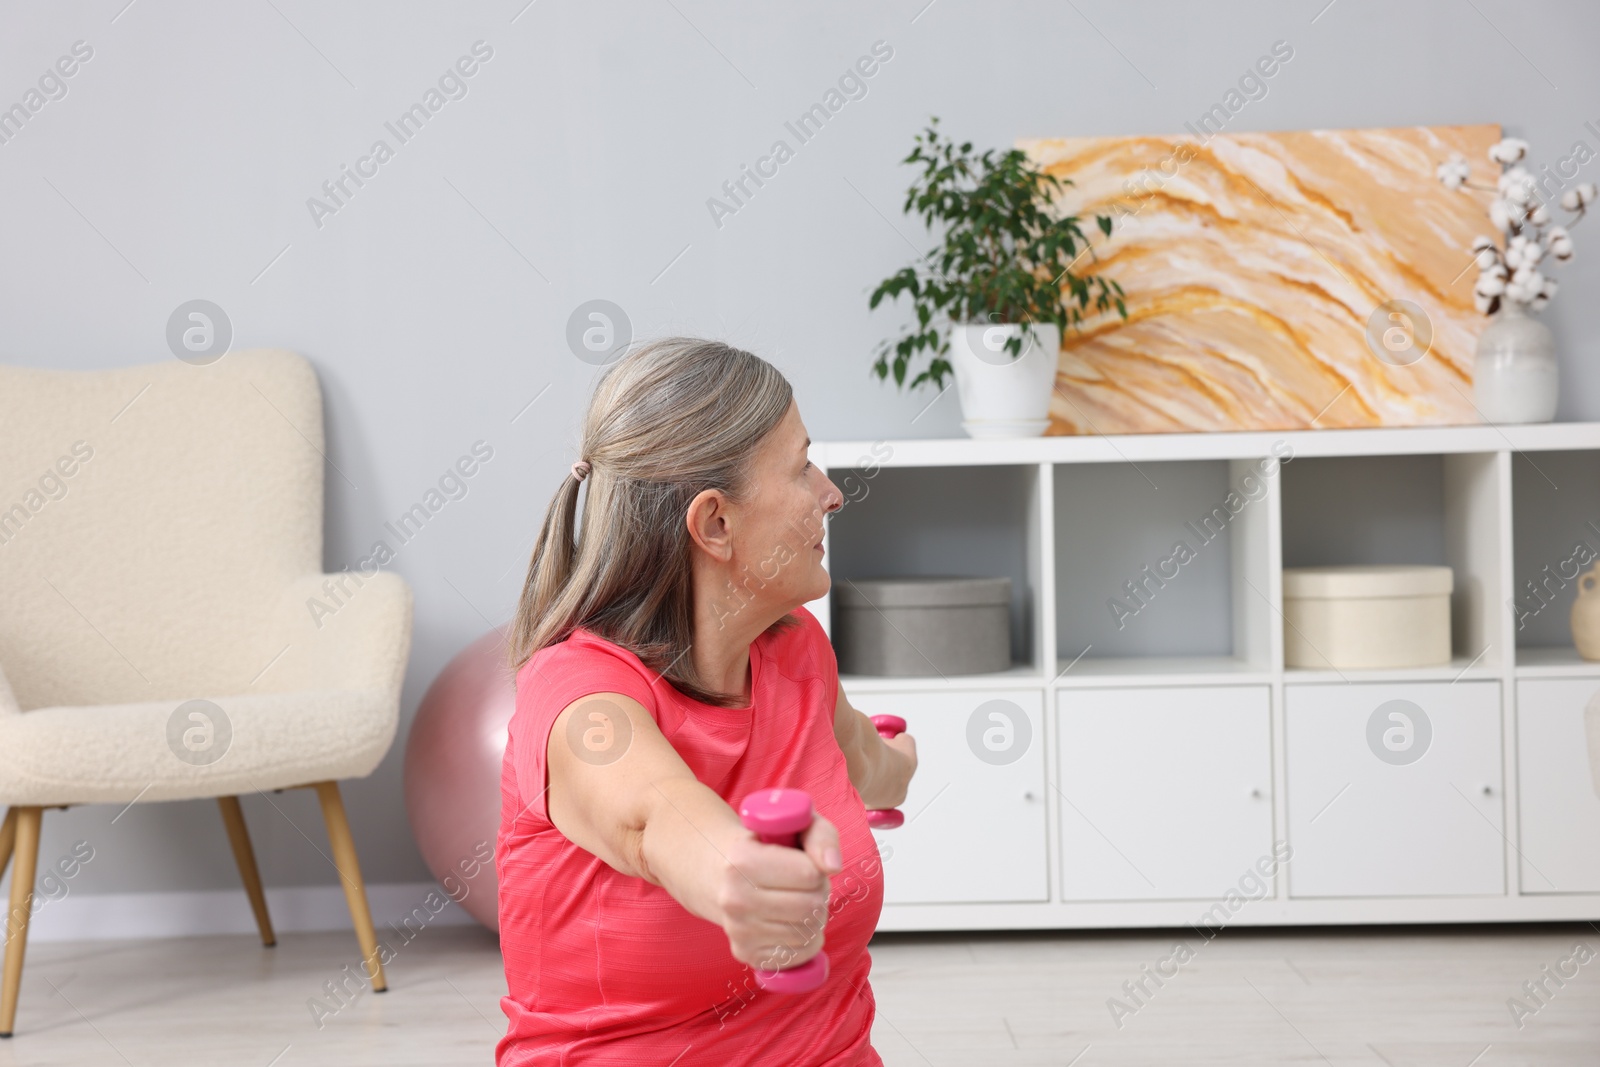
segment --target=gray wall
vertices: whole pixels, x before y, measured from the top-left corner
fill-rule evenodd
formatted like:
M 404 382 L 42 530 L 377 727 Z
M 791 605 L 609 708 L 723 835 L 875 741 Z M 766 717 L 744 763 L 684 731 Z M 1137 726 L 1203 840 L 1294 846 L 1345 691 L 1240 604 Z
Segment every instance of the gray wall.
M 898 209 L 910 172 L 896 163 L 931 112 L 954 134 L 1001 147 L 1022 136 L 1179 132 L 1278 39 L 1290 41 L 1295 57 L 1232 122 L 1236 130 L 1502 121 L 1551 163 L 1600 125 L 1600 9 L 1581 3 L 1387 2 L 1034 3 L 958 0 L 762 5 L 707 0 L 428 4 L 103 1 L 0 7 L 0 103 L 9 104 L 80 38 L 95 55 L 0 153 L 6 222 L 0 258 L 0 360 L 45 367 L 96 368 L 169 360 L 164 324 L 180 302 L 203 297 L 226 309 L 240 346 L 288 346 L 316 362 L 326 394 L 330 470 L 325 557 L 330 570 L 350 564 L 477 439 L 492 443 L 496 458 L 392 565 L 417 591 L 417 622 L 402 731 L 428 681 L 456 650 L 511 612 L 536 521 L 567 464 L 593 368 L 568 351 L 565 325 L 578 304 L 602 297 L 622 306 L 640 336 L 675 331 L 721 336 L 766 355 L 792 376 L 813 438 L 958 436 L 955 397 L 905 396 L 867 379 L 871 348 L 898 323 L 894 311 L 867 312 L 866 292 L 927 242 Z M 101 850 L 75 890 L 199 889 L 237 884 L 210 804 L 139 806 L 111 827 L 106 808 L 51 813 L 44 862 L 82 836 Z M 1562 346 L 1562 419 L 1600 418 L 1600 302 L 1592 298 L 1600 249 L 1586 226 L 1549 319 Z M 334 215 L 314 226 L 306 204 L 480 38 L 494 57 Z M 786 133 L 784 128 L 880 39 L 894 57 L 734 215 L 715 224 L 705 201 Z M 426 878 L 402 814 L 398 745 L 378 774 L 347 789 L 367 876 L 378 883 Z M 248 807 L 270 884 L 332 884 L 332 871 L 296 825 L 322 841 L 314 803 L 293 794 Z

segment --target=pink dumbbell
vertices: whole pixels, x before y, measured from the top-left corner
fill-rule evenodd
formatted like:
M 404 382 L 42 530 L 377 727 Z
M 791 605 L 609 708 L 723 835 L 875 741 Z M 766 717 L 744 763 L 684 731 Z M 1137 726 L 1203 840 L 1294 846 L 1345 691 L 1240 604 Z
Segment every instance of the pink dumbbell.
M 813 823 L 813 806 L 809 794 L 802 790 L 778 788 L 759 791 L 746 796 L 738 809 L 743 826 L 755 832 L 763 843 L 802 847 L 801 835 Z M 755 969 L 755 978 L 760 987 L 772 992 L 797 994 L 811 991 L 822 985 L 830 974 L 827 953 L 820 952 L 803 964 L 774 971 Z
M 876 809 L 866 811 L 869 828 L 876 829 L 890 829 L 900 827 L 905 822 L 903 813 L 897 809 Z M 892 715 L 879 715 L 871 717 L 871 722 L 882 739 L 889 739 L 905 731 L 907 723 L 903 718 Z

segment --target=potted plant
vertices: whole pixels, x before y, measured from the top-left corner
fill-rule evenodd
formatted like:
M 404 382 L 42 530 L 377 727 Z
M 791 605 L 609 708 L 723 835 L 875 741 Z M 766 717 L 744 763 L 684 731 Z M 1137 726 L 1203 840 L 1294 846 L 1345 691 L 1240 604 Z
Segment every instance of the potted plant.
M 920 215 L 931 232 L 937 222 L 945 227 L 940 245 L 877 285 L 869 306 L 910 293 L 916 322 L 899 338 L 881 343 L 873 369 L 881 381 L 892 372 L 896 385 L 905 388 L 913 363 L 927 356 L 928 363 L 910 378 L 910 389 L 931 382 L 942 391 L 947 374 L 955 377 L 967 432 L 974 437 L 1036 436 L 1048 427 L 1048 411 L 1063 331 L 1112 308 L 1126 320 L 1123 291 L 1112 278 L 1072 270 L 1085 255 L 1095 255 L 1076 215 L 1062 215 L 1056 207 L 1056 196 L 1072 181 L 1044 172 L 1020 150 L 974 152 L 971 142 L 956 143 L 941 136 L 936 116 L 914 140 L 914 149 L 902 162 L 922 166 L 908 192 L 903 211 Z M 1104 237 L 1112 233 L 1111 217 L 1094 217 Z
M 1574 257 L 1573 243 L 1566 227 L 1554 225 L 1549 207 L 1540 199 L 1538 182 L 1523 164 L 1529 147 L 1527 141 L 1506 137 L 1489 148 L 1489 158 L 1502 169 L 1494 187 L 1472 183 L 1470 166 L 1458 153 L 1435 170 L 1445 187 L 1462 191 L 1477 189 L 1495 193 L 1487 212 L 1500 237 L 1476 236 L 1470 248 L 1480 272 L 1473 291 L 1476 309 L 1492 318 L 1478 338 L 1474 363 L 1474 406 L 1489 423 L 1549 422 L 1555 417 L 1559 393 L 1554 338 L 1548 327 L 1527 313 L 1542 310 L 1556 294 L 1557 281 L 1540 270 L 1546 260 L 1564 262 Z M 1562 193 L 1560 206 L 1579 220 L 1600 193 L 1595 184 L 1586 182 Z

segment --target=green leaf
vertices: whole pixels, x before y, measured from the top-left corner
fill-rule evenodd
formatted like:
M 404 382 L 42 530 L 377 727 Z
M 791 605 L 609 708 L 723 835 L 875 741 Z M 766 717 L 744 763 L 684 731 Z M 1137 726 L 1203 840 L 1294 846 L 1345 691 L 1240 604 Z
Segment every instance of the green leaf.
M 880 283 L 869 297 L 869 311 L 909 293 L 915 324 L 895 341 L 884 343 L 883 352 L 892 351 L 896 386 L 915 389 L 929 382 L 942 387 L 952 368 L 944 356 L 950 345 L 946 325 L 957 322 L 1053 323 L 1064 331 L 1080 324 L 1086 309 L 1108 310 L 1114 302 L 1125 319 L 1118 283 L 1102 276 L 1072 273 L 1083 252 L 1098 258 L 1077 217 L 1060 213 L 1055 198 L 1073 180 L 1042 170 L 1019 149 L 975 151 L 971 141 L 956 142 L 943 136 L 937 116 L 931 116 L 925 130 L 913 135 L 913 151 L 901 162 L 916 167 L 917 175 L 907 191 L 902 212 L 920 219 L 939 242 L 925 255 Z M 1113 222 L 1108 216 L 1094 216 L 1102 238 L 1111 236 Z M 1021 337 L 1006 342 L 1013 359 L 1021 353 Z M 881 379 L 887 372 L 886 356 L 880 352 Z M 913 374 L 913 365 L 925 359 L 927 364 Z

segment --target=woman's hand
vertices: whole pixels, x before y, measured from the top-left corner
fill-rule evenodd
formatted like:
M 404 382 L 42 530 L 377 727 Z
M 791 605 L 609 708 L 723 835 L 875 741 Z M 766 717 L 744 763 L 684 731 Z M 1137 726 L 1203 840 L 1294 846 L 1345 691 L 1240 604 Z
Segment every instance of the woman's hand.
M 909 785 L 918 765 L 917 749 L 915 739 L 908 733 L 901 733 L 891 738 L 883 739 L 883 744 L 901 757 L 890 776 L 893 786 L 893 792 L 900 798 L 887 807 L 897 807 L 903 804 L 908 791 Z
M 762 843 L 752 833 L 732 843 L 727 851 L 725 866 L 719 877 L 716 895 L 718 910 L 735 959 L 761 970 L 779 970 L 802 964 L 823 949 L 823 928 L 827 919 L 831 876 L 843 870 L 837 829 L 818 814 L 802 839 L 803 849 Z

